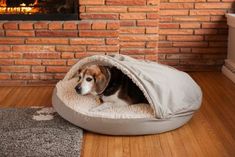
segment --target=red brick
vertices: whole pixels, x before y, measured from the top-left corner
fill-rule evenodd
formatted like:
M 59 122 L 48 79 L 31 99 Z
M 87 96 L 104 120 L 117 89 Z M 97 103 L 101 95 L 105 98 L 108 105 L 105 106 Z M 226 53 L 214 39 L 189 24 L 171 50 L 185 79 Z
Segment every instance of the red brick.
M 3 28 L 6 29 L 18 29 L 18 23 L 16 22 L 7 22 L 3 24 Z
M 23 58 L 30 59 L 47 59 L 60 58 L 60 53 L 48 53 L 42 52 L 44 53 L 33 52 L 35 53 L 25 53 L 23 54 Z
M 152 54 L 149 55 L 145 55 L 145 60 L 156 61 L 158 61 L 158 55 L 157 54 L 151 55 Z
M 158 43 L 156 42 L 147 42 L 146 45 L 147 48 L 154 48 L 158 47 Z
M 67 20 L 65 23 L 64 21 L 63 28 L 63 29 L 72 30 L 76 30 L 77 28 L 77 22 L 75 21 L 70 21 L 68 22 Z
M 45 38 L 27 38 L 26 40 L 26 44 L 68 44 L 68 39 L 66 38 L 47 38 L 43 37 Z
M 106 44 L 109 45 L 117 45 L 119 42 L 120 41 L 116 38 L 107 38 L 106 40 Z
M 72 31 L 62 30 L 64 31 L 58 30 L 40 30 L 36 31 L 36 36 L 41 37 L 76 37 L 78 36 L 78 32 L 76 31 Z
M 195 6 L 196 9 L 227 9 L 232 8 L 232 3 L 196 3 Z
M 139 19 L 146 19 L 146 14 L 144 13 L 120 13 L 120 19 L 126 20 Z
M 227 24 L 225 23 L 202 23 L 202 28 L 227 28 Z
M 79 4 L 82 5 L 95 5 L 104 4 L 104 0 L 91 0 L 93 1 L 87 0 L 79 0 Z
M 227 10 L 190 10 L 190 15 L 225 15 L 226 11 Z
M 88 56 L 88 54 L 86 53 L 75 53 L 75 58 L 79 58 L 80 59 Z M 68 65 L 71 65 L 71 62 L 74 63 L 78 62 L 75 60 L 70 61 L 72 62 L 68 61 Z M 75 61 L 77 62 L 74 62 Z
M 54 77 L 55 79 L 59 79 L 60 80 L 64 78 L 65 74 L 55 74 Z
M 63 23 L 61 22 L 56 22 L 52 21 L 54 22 L 49 23 L 49 29 L 54 30 L 61 30 L 63 27 Z
M 12 74 L 12 79 L 15 80 L 28 80 L 33 79 L 33 78 L 32 74 Z
M 44 21 L 46 22 L 38 22 L 34 23 L 34 29 L 48 29 L 48 22 Z
M 177 23 L 160 23 L 159 26 L 161 28 L 169 28 L 167 29 L 175 28 L 179 28 L 179 24 Z
M 6 59 L 17 58 L 21 58 L 22 56 L 22 54 L 20 53 L 16 53 L 6 52 L 8 53 L 4 52 L 0 52 L 0 58 L 2 59 Z
M 46 68 L 46 72 L 67 72 L 69 69 L 69 67 L 63 66 L 49 66 Z
M 217 34 L 217 30 L 215 29 L 196 29 L 195 32 L 195 34 Z
M 99 30 L 95 31 L 86 30 L 82 30 L 79 32 L 79 36 L 84 37 L 116 37 L 118 36 L 118 32 L 116 31 L 109 31 L 111 30 L 103 31 L 104 30 L 98 31 Z
M 120 49 L 119 48 L 118 46 L 88 46 L 88 51 L 96 51 L 111 52 L 116 52 Z
M 141 5 L 139 6 L 145 5 L 146 1 L 147 0 L 122 0 L 124 1 L 116 0 L 106 0 L 106 4 L 109 5 L 122 5 L 126 6 L 131 5 L 129 6 L 135 5 L 133 6 L 137 5 Z
M 140 7 L 129 7 L 128 10 L 130 12 L 157 12 L 158 11 L 158 7 L 154 6 L 144 6 Z
M 227 49 L 225 48 L 192 48 L 192 52 L 195 53 L 226 53 Z
M 170 15 L 174 16 L 181 15 L 188 15 L 189 13 L 189 11 L 187 10 L 161 10 L 160 13 L 161 16 Z
M 80 16 L 81 19 L 105 19 L 106 20 L 111 19 L 109 20 L 113 19 L 112 20 L 118 19 L 119 15 L 118 17 L 118 14 L 112 13 L 107 14 L 101 13 L 81 13 Z
M 157 27 L 159 23 L 157 20 L 138 20 L 137 22 L 137 26 L 150 27 Z
M 147 0 L 147 4 L 150 5 L 159 5 L 160 1 L 161 0 Z
M 14 60 L 8 59 L 0 59 L 0 65 L 13 65 L 14 64 Z
M 21 31 L 15 30 L 6 30 L 6 36 L 21 37 L 26 37 L 35 36 L 35 35 L 34 31 L 30 31 L 22 30 Z
M 158 37 L 157 35 L 120 35 L 119 39 L 122 41 L 157 41 Z
M 2 66 L 1 68 L 1 72 L 18 72 L 16 73 L 21 72 L 30 72 L 30 66 Z
M 145 32 L 145 28 L 143 27 L 121 27 L 120 29 L 120 33 L 136 34 L 144 34 Z
M 81 30 L 82 30 L 85 29 L 83 30 L 91 29 L 91 22 L 81 21 L 78 25 L 78 29 Z
M 0 51 L 10 51 L 11 49 L 11 47 L 6 45 L 1 45 L 0 47 Z
M 24 43 L 24 39 L 22 38 L 10 38 L 4 37 L 6 38 L 0 38 L 0 44 L 23 44 Z
M 23 59 L 21 60 L 15 60 L 15 64 L 18 65 L 41 65 L 41 60 L 33 60 Z
M 120 28 L 120 23 L 116 21 L 111 21 L 107 22 L 107 29 L 110 30 L 116 30 Z
M 139 54 L 137 55 L 142 54 L 155 54 L 158 52 L 154 49 L 124 49 L 126 50 L 121 50 L 120 53 L 123 54 L 129 55 L 134 54 Z
M 106 28 L 106 22 L 102 21 L 95 21 L 97 22 L 93 22 L 92 25 L 92 29 L 97 30 L 105 30 Z
M 180 28 L 200 28 L 201 24 L 199 23 L 195 23 L 189 22 L 191 23 L 180 23 Z
M 117 13 L 125 12 L 127 11 L 127 7 L 123 6 L 91 6 L 93 7 L 89 6 L 87 8 L 86 6 L 86 11 L 89 12 L 102 12 Z
M 210 36 L 205 36 L 205 40 L 208 41 L 227 41 L 228 37 L 223 35 L 208 35 Z
M 78 59 L 74 59 L 72 60 L 68 60 L 68 65 L 73 65 L 77 63 L 78 61 Z M 79 58 L 80 58 L 80 56 L 76 57 Z
M 55 46 L 38 45 L 13 45 L 12 48 L 13 51 L 24 52 L 51 52 L 55 51 Z
M 0 31 L 0 37 L 5 36 L 4 33 L 4 31 Z
M 134 23 L 137 23 L 133 20 L 123 20 L 125 21 L 120 21 L 120 26 L 135 26 L 136 24 Z
M 220 22 L 224 21 L 224 23 L 227 19 L 226 20 L 225 16 L 210 16 L 210 21 L 215 22 Z
M 78 46 L 64 45 L 57 45 L 56 48 L 57 51 L 65 51 L 69 52 L 67 51 L 74 52 L 81 51 L 85 51 L 85 46 Z
M 164 10 L 162 9 L 190 9 L 194 8 L 194 4 L 192 3 L 161 3 L 160 8 L 160 9 Z
M 169 47 L 172 47 L 172 42 L 170 41 L 162 41 L 160 42 L 159 43 L 159 47 L 167 47 L 165 48 Z
M 179 48 L 159 48 L 159 53 L 179 53 L 180 52 Z
M 221 41 L 223 42 L 209 42 L 209 46 L 212 47 L 227 47 L 227 44 L 229 44 L 225 41 Z
M 32 66 L 32 72 L 39 73 L 45 72 L 45 66 Z
M 193 34 L 193 30 L 189 29 L 160 29 L 159 32 L 159 34 L 180 34 L 178 35 L 185 34 Z
M 157 34 L 158 32 L 158 27 L 150 27 L 146 28 L 146 34 Z
M 66 65 L 66 61 L 64 60 L 43 60 L 42 63 L 42 65 Z
M 174 41 L 203 41 L 204 37 L 203 36 L 193 35 L 195 36 L 189 35 L 191 36 L 187 35 L 169 35 L 168 37 L 167 35 L 167 40 Z
M 29 30 L 33 29 L 33 23 L 31 22 L 23 22 L 19 23 L 19 29 L 25 30 Z
M 204 42 L 200 41 L 202 42 L 175 42 L 173 43 L 173 47 L 207 47 L 208 46 L 208 42 Z
M 208 16 L 183 16 L 181 17 L 173 17 L 173 21 L 185 22 L 186 20 L 186 22 L 193 21 L 197 21 L 195 22 L 202 21 L 210 21 L 210 17 Z
M 49 80 L 53 79 L 53 75 L 51 74 L 40 74 L 40 80 Z
M 160 22 L 172 22 L 172 16 L 160 16 Z
M 71 38 L 70 40 L 70 44 L 75 45 L 100 45 L 104 44 L 104 39 L 94 38 Z
M 159 13 L 147 13 L 147 19 L 159 19 L 160 15 L 159 17 Z
M 180 57 L 179 58 L 180 54 L 167 54 L 166 57 L 166 59 L 174 59 L 178 60 Z
M 134 48 L 139 47 L 144 48 L 145 46 L 145 42 L 121 42 L 120 45 L 121 48 L 127 48 L 136 47 Z
M 69 52 L 65 52 L 61 54 L 61 58 L 65 59 L 69 59 L 74 58 L 74 53 Z
M 7 80 L 11 79 L 11 74 L 4 73 L 0 73 L 0 80 Z

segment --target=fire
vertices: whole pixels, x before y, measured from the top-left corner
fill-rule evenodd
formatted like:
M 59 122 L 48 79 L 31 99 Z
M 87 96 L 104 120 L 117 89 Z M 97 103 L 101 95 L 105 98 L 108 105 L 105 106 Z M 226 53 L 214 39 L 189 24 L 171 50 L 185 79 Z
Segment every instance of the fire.
M 38 8 L 34 7 L 35 6 L 38 4 L 38 0 L 35 0 L 34 3 L 28 5 L 28 6 L 24 3 L 20 4 L 20 6 L 14 7 L 8 7 L 7 4 L 7 0 L 0 0 L 0 13 L 3 14 L 32 14 L 38 12 Z

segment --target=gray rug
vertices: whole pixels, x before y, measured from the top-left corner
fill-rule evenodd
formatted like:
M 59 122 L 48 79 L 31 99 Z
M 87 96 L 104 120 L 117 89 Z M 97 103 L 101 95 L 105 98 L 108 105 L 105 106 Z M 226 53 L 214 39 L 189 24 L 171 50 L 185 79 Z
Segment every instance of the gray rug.
M 81 150 L 83 133 L 81 129 L 71 124 L 63 119 L 51 108 L 29 108 L 25 109 L 1 109 L 0 112 L 0 157 L 23 157 L 27 156 L 34 157 L 64 156 L 73 157 L 79 157 Z

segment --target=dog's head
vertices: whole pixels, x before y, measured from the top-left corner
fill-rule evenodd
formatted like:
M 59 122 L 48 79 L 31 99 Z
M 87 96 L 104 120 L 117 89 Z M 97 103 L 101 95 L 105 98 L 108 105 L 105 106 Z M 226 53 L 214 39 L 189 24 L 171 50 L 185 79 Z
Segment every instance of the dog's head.
M 78 70 L 78 83 L 75 89 L 77 93 L 82 95 L 91 94 L 95 95 L 100 94 L 104 91 L 108 84 L 110 79 L 110 73 L 108 68 L 103 66 L 93 65 L 92 65 L 85 68 Z

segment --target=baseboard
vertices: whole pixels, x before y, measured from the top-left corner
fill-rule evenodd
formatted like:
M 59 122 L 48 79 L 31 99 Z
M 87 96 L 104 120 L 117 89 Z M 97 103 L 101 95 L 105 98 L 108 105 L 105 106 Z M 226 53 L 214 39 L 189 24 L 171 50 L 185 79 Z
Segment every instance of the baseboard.
M 235 83 L 235 73 L 233 72 L 231 71 L 233 70 L 231 70 L 225 66 L 223 66 L 222 69 L 222 73 L 231 80 Z

